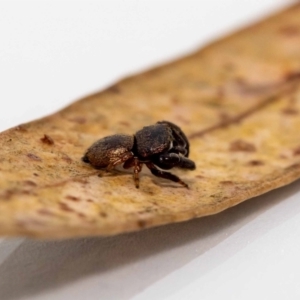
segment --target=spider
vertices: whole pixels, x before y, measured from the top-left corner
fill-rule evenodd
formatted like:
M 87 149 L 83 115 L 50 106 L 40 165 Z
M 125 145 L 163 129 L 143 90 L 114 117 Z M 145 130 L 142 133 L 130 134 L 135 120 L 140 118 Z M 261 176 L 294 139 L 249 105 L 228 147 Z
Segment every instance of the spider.
M 95 142 L 86 152 L 82 158 L 82 162 L 89 163 L 95 168 L 110 171 L 117 165 L 122 164 L 124 169 L 133 168 L 133 177 L 136 188 L 139 188 L 139 174 L 144 163 L 148 167 L 153 175 L 176 182 L 187 188 L 189 186 L 177 176 L 169 172 L 164 171 L 175 167 L 183 169 L 192 170 L 196 168 L 195 164 L 192 160 L 188 159 L 189 151 L 189 143 L 187 137 L 178 126 L 168 121 L 160 121 L 153 125 L 144 127 L 133 135 L 118 134 L 105 137 Z

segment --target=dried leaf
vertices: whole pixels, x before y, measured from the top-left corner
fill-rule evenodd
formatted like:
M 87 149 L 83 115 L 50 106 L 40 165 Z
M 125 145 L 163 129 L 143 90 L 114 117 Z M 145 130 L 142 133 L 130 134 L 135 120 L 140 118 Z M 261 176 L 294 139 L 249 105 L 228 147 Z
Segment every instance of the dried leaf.
M 300 6 L 296 5 L 288 10 L 259 24 L 224 39 L 192 55 L 175 62 L 125 80 L 102 92 L 88 97 L 49 117 L 13 128 L 0 135 L 1 150 L 0 161 L 0 234 L 5 235 L 24 235 L 42 238 L 62 238 L 95 235 L 110 235 L 217 213 L 250 198 L 295 181 L 300 175 L 300 63 Z M 191 186 L 190 190 L 153 176 L 147 171 L 142 173 L 140 190 L 135 189 L 131 173 L 118 170 L 110 174 L 94 170 L 80 159 L 87 148 L 98 138 L 117 133 L 133 134 L 144 126 L 155 123 L 159 120 L 169 120 L 179 125 L 191 139 L 191 158 L 197 163 L 197 170 L 192 172 L 175 171 L 179 176 Z

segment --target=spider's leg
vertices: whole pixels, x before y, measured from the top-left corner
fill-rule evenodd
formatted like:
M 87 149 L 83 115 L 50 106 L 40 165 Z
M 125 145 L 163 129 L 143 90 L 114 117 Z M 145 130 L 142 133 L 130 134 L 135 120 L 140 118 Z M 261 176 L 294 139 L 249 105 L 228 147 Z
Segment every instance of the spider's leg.
M 133 176 L 136 188 L 139 188 L 139 173 L 140 173 L 142 169 L 143 163 L 141 163 L 137 157 L 134 157 L 134 163 L 133 172 Z
M 129 151 L 127 152 L 126 152 L 119 157 L 119 158 L 115 160 L 110 162 L 108 166 L 106 167 L 106 171 L 110 171 L 116 166 L 125 162 L 131 158 L 133 157 L 133 153 Z
M 128 169 L 134 166 L 134 157 L 131 157 L 131 158 L 125 161 L 123 165 L 124 170 L 125 169 Z
M 175 153 L 163 153 L 155 158 L 154 163 L 156 165 L 161 168 L 166 170 L 170 169 L 174 167 L 191 170 L 194 170 L 196 167 L 194 162 L 186 157 L 180 155 Z
M 124 162 L 123 169 L 128 169 L 132 167 L 133 167 L 133 177 L 135 184 L 136 188 L 139 188 L 139 173 L 141 172 L 143 163 L 141 163 L 137 157 L 133 157 Z
M 171 173 L 160 170 L 152 163 L 146 163 L 146 165 L 150 170 L 152 174 L 158 177 L 165 178 L 163 179 L 168 179 L 174 182 L 176 182 L 182 185 L 187 188 L 188 188 L 188 185 L 184 182 L 177 176 Z

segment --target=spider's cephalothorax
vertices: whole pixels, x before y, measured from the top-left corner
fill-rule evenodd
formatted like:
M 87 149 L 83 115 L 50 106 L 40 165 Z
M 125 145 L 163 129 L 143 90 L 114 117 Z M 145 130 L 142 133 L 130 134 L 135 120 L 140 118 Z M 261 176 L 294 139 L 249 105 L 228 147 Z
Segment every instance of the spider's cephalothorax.
M 127 169 L 133 166 L 133 174 L 136 188 L 139 188 L 139 174 L 142 169 L 142 165 L 145 164 L 155 176 L 171 180 L 179 183 L 188 189 L 188 185 L 175 175 L 171 173 L 162 170 L 168 170 L 174 167 L 191 170 L 196 169 L 195 164 L 192 160 L 188 159 L 189 151 L 189 143 L 186 136 L 179 127 L 172 123 L 167 121 L 156 122 L 156 125 L 147 126 L 138 131 L 135 135 L 126 135 L 118 134 L 102 138 L 93 144 L 86 152 L 82 159 L 84 162 L 89 163 L 96 168 L 110 170 L 119 164 L 123 164 L 123 168 Z

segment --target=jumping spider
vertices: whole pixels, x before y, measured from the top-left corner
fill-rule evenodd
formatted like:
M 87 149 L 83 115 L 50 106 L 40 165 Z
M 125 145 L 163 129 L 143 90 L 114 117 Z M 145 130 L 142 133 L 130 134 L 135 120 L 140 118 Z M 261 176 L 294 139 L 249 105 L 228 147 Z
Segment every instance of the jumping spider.
M 123 168 L 126 169 L 133 167 L 133 176 L 136 188 L 139 188 L 139 174 L 144 163 L 148 167 L 153 175 L 179 183 L 188 189 L 188 185 L 175 175 L 161 170 L 168 170 L 174 167 L 191 170 L 196 168 L 195 164 L 192 160 L 188 159 L 189 151 L 189 143 L 186 136 L 178 126 L 168 121 L 161 121 L 153 125 L 144 127 L 133 135 L 128 135 L 118 134 L 105 137 L 95 142 L 86 152 L 82 159 L 83 162 L 91 164 L 94 168 L 103 169 L 109 171 L 119 164 L 123 164 Z

